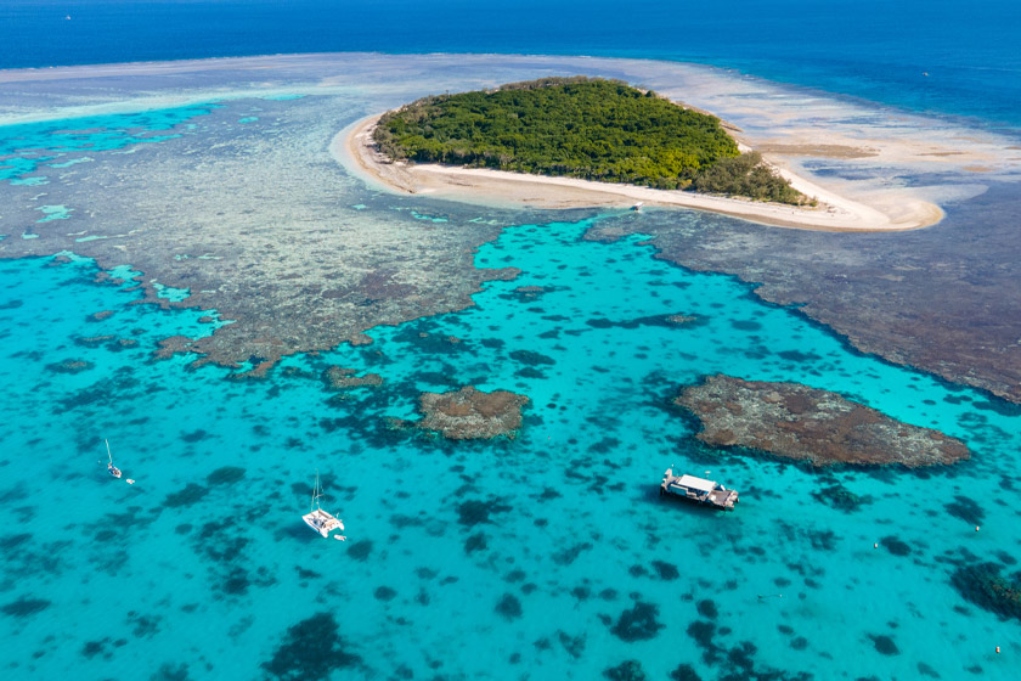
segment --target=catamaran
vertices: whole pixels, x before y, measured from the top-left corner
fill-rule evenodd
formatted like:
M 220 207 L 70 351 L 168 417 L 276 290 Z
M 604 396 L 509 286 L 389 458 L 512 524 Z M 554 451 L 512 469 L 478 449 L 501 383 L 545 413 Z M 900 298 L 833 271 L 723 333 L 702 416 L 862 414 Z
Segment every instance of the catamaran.
M 106 446 L 108 453 L 108 462 L 107 469 L 110 474 L 115 478 L 120 479 L 122 476 L 122 471 L 113 464 L 111 451 L 108 440 L 104 440 L 106 444 Z
M 303 515 L 303 519 L 306 524 L 325 538 L 329 536 L 332 531 L 337 530 L 341 531 L 345 529 L 342 521 L 321 508 L 320 502 L 323 492 L 318 471 L 312 496 L 310 513 Z M 338 534 L 333 537 L 341 541 L 347 540 L 344 535 Z

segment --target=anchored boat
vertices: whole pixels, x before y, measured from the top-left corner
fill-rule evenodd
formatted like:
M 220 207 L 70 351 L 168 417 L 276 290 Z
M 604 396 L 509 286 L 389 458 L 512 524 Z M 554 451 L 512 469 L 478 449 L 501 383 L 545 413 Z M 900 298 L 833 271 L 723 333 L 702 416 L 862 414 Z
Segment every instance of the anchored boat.
M 660 496 L 665 494 L 682 497 L 699 503 L 708 504 L 722 509 L 732 510 L 738 501 L 738 492 L 734 490 L 729 490 L 722 485 L 713 481 L 685 474 L 676 477 L 671 468 L 666 470 L 660 489 Z
M 122 471 L 113 464 L 112 455 L 108 440 L 104 440 L 108 453 L 108 462 L 107 469 L 111 476 L 117 479 L 122 478 Z M 129 478 L 125 478 L 125 482 L 130 485 L 134 484 L 136 480 Z
M 112 453 L 109 444 L 108 440 L 104 440 L 108 453 L 108 462 L 107 469 L 111 476 L 118 479 L 122 477 L 122 471 L 114 465 L 112 459 Z
M 342 521 L 321 508 L 320 502 L 323 492 L 318 471 L 312 496 L 310 513 L 304 515 L 303 519 L 306 524 L 325 538 L 329 536 L 335 530 L 343 531 L 345 529 Z M 347 540 L 345 536 L 337 534 L 334 538 L 341 541 Z

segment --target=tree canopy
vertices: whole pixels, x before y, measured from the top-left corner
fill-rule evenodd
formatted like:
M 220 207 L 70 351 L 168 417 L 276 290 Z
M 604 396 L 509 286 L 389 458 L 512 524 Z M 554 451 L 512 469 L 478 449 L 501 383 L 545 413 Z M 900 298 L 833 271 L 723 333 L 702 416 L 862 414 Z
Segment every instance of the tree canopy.
M 373 135 L 381 152 L 394 160 L 476 167 L 642 185 L 665 189 L 689 189 L 801 204 L 805 199 L 758 158 L 740 154 L 736 143 L 714 116 L 677 105 L 651 91 L 640 90 L 619 81 L 577 77 L 553 78 L 505 85 L 495 90 L 430 96 L 383 115 Z

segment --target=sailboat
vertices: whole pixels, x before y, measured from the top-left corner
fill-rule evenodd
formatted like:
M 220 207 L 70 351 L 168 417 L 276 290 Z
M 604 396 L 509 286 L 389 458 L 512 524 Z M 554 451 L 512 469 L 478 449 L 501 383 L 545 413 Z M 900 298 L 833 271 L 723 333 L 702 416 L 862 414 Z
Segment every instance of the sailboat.
M 109 444 L 108 440 L 104 440 L 108 453 L 108 462 L 107 469 L 110 474 L 115 478 L 120 479 L 122 476 L 122 471 L 113 464 L 112 455 Z
M 122 478 L 122 471 L 113 464 L 112 455 L 108 440 L 104 440 L 108 453 L 108 462 L 107 469 L 111 476 L 117 479 Z M 126 478 L 125 480 L 129 485 L 133 485 L 136 481 L 134 479 Z
M 337 530 L 341 531 L 345 529 L 342 521 L 321 508 L 320 502 L 323 492 L 318 471 L 317 469 L 315 484 L 312 495 L 310 513 L 303 515 L 303 519 L 306 524 L 325 538 L 329 536 L 332 531 Z M 341 541 L 347 540 L 345 536 L 337 534 L 334 538 Z

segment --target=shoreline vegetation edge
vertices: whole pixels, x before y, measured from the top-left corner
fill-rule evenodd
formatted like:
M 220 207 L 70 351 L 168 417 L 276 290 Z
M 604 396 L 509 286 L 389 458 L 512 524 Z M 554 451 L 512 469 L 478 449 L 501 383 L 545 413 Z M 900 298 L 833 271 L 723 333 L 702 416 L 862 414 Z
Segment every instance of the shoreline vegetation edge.
M 770 226 L 831 232 L 890 231 L 914 230 L 935 225 L 945 217 L 942 208 L 907 194 L 896 219 L 872 205 L 840 195 L 775 164 L 771 164 L 797 190 L 818 202 L 816 207 L 801 207 L 743 199 L 588 180 L 434 164 L 417 164 L 391 160 L 380 153 L 372 136 L 381 113 L 359 120 L 340 131 L 331 142 L 330 150 L 335 159 L 350 172 L 371 186 L 398 194 L 423 196 L 497 208 L 575 209 L 580 208 L 606 208 L 627 209 L 639 203 L 649 207 L 694 209 L 722 214 Z M 738 139 L 742 151 L 749 151 L 749 146 Z

